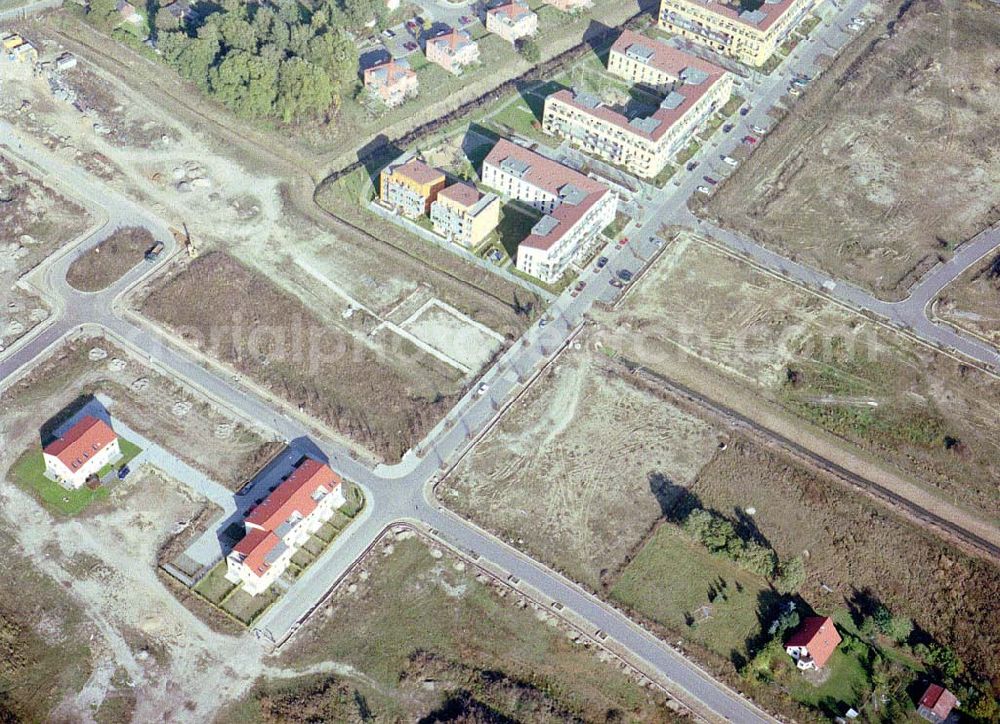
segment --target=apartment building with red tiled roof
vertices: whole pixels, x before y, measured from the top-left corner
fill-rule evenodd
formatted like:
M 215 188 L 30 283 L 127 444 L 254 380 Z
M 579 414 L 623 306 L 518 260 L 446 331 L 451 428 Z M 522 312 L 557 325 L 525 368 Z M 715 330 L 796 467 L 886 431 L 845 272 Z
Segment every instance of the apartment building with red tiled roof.
M 486 15 L 486 29 L 514 45 L 521 38 L 533 36 L 537 32 L 538 24 L 538 17 L 529 7 L 525 0 L 506 0 L 500 4 L 487 10 Z
M 366 69 L 363 74 L 364 85 L 367 90 L 389 107 L 399 106 L 409 98 L 417 96 L 419 91 L 419 83 L 417 75 L 411 68 L 407 59 L 391 59 Z
M 516 265 L 518 269 L 551 284 L 558 281 L 575 258 L 586 251 L 600 232 L 614 220 L 617 209 L 617 195 L 605 185 L 570 168 L 501 138 L 483 161 L 482 182 L 508 198 L 517 199 L 541 211 L 544 215 L 518 247 Z
M 296 466 L 293 472 L 258 505 L 249 512 L 245 519 L 246 534 L 227 556 L 227 579 L 233 582 L 241 582 L 246 593 L 256 595 L 268 589 L 285 571 L 295 553 L 346 501 L 343 490 L 343 481 L 329 466 L 310 458 L 303 458 Z

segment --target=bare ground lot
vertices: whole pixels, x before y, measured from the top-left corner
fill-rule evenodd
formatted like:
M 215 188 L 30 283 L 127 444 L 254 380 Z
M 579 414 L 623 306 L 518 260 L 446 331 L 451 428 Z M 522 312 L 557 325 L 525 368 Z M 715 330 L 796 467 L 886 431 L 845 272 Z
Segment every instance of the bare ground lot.
M 0 346 L 8 346 L 48 316 L 48 309 L 41 300 L 14 285 L 20 277 L 62 246 L 84 232 L 91 221 L 85 210 L 66 198 L 6 157 L 0 155 Z
M 413 367 L 408 369 L 370 342 L 361 341 L 329 325 L 297 298 L 289 295 L 256 272 L 222 253 L 212 253 L 196 260 L 184 270 L 160 281 L 142 303 L 143 313 L 164 324 L 201 349 L 251 377 L 361 445 L 386 458 L 397 459 L 427 432 L 452 405 L 463 386 L 462 380 L 434 358 L 402 339 L 394 351 L 397 360 L 407 358 Z M 358 325 L 371 324 L 360 313 L 350 318 Z
M 101 392 L 115 401 L 111 412 L 130 426 L 222 484 L 237 489 L 277 447 L 278 443 L 268 442 L 257 433 L 153 371 L 106 339 L 98 337 L 71 342 L 62 347 L 17 383 L 0 394 L 0 447 L 4 452 L 0 462 L 0 469 L 5 471 L 25 449 L 40 445 L 40 429 L 85 396 Z M 103 350 L 107 357 L 91 361 L 91 350 Z
M 937 316 L 967 331 L 985 338 L 995 344 L 1000 344 L 1000 254 L 991 254 L 945 288 L 934 308 Z
M 712 426 L 663 402 L 657 396 L 608 370 L 599 352 L 573 350 L 563 354 L 547 376 L 515 404 L 437 491 L 443 502 L 596 591 L 612 579 L 662 514 L 663 496 L 670 485 L 688 485 L 718 445 Z
M 763 538 L 785 559 L 801 554 L 806 560 L 807 581 L 801 594 L 819 610 L 837 610 L 858 591 L 869 589 L 892 610 L 912 617 L 917 625 L 960 654 L 982 676 L 995 679 L 1000 671 L 1000 630 L 980 626 L 995 610 L 1000 591 L 1000 569 L 984 561 L 969 558 L 860 496 L 823 477 L 810 473 L 781 455 L 739 438 L 702 470 L 691 489 L 704 505 L 726 513 L 754 508 L 753 521 Z
M 1000 156 L 996 152 L 996 128 L 1000 122 L 1000 77 L 994 71 L 1000 63 L 1000 10 L 993 3 L 956 0 L 918 0 L 914 2 L 890 2 L 883 20 L 843 53 L 728 183 L 723 184 L 707 206 L 708 215 L 795 259 L 864 286 L 883 298 L 901 298 L 923 271 L 956 246 L 1000 218 L 997 190 L 1000 185 Z M 879 38 L 889 22 L 888 38 Z
M 998 443 L 993 431 L 1000 416 L 1000 393 L 993 378 L 904 338 L 770 275 L 761 272 L 690 237 L 681 236 L 633 291 L 618 312 L 599 316 L 605 327 L 604 342 L 611 348 L 670 377 L 675 353 L 737 381 L 802 419 L 828 431 L 913 476 L 942 497 L 995 520 L 1000 513 Z
M 332 699 L 340 705 L 332 719 L 344 721 L 358 718 L 362 700 L 377 721 L 441 720 L 562 722 L 569 721 L 670 721 L 673 717 L 663 696 L 638 686 L 590 644 L 578 641 L 545 610 L 538 610 L 515 593 L 466 568 L 462 562 L 417 540 L 393 539 L 391 535 L 383 539 L 322 610 L 289 643 L 279 660 L 284 665 L 297 668 L 304 676 L 298 680 L 262 682 L 243 705 L 230 711 L 223 721 L 275 721 L 282 710 L 271 707 L 292 696 L 313 707 Z M 325 675 L 327 686 L 316 692 L 318 676 Z M 348 696 L 338 697 L 335 692 L 346 685 Z
M 106 239 L 71 264 L 67 273 L 67 282 L 79 291 L 94 292 L 105 289 L 126 274 L 130 269 L 143 260 L 145 252 L 153 246 L 154 238 L 147 229 L 140 227 L 125 227 L 115 231 Z

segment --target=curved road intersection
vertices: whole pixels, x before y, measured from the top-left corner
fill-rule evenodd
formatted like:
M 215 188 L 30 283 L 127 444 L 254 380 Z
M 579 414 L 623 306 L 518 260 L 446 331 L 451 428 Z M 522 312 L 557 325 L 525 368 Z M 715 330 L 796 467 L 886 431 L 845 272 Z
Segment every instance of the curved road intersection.
M 330 465 L 363 488 L 368 504 L 364 512 L 257 623 L 255 636 L 265 647 L 282 644 L 385 529 L 401 521 L 415 525 L 523 589 L 542 604 L 561 603 L 569 621 L 589 635 L 596 635 L 655 682 L 662 683 L 703 717 L 745 722 L 769 722 L 772 718 L 609 605 L 445 508 L 434 498 L 433 487 L 440 473 L 464 454 L 561 348 L 571 343 L 591 306 L 597 301 L 612 302 L 617 291 L 605 284 L 590 284 L 577 298 L 564 293 L 549 308 L 553 323 L 532 328 L 483 375 L 489 394 L 465 396 L 418 448 L 396 465 L 369 469 L 329 435 L 315 427 L 288 407 L 138 320 L 119 303 L 123 295 L 162 266 L 162 262 L 140 264 L 109 288 L 94 294 L 81 293 L 66 284 L 66 272 L 71 262 L 123 225 L 142 225 L 167 244 L 162 260 L 178 251 L 165 221 L 46 149 L 18 138 L 14 128 L 0 120 L 0 143 L 9 154 L 38 171 L 50 184 L 82 201 L 101 224 L 27 277 L 54 308 L 50 320 L 5 352 L 0 360 L 0 388 L 8 386 L 67 337 L 87 328 L 98 328 L 156 366 L 253 423 L 271 428 L 276 436 L 290 441 L 308 438 L 327 455 Z M 855 309 L 862 310 L 929 343 L 961 355 L 989 369 L 1000 370 L 1000 356 L 995 349 L 928 319 L 925 309 L 940 291 L 972 264 L 1000 246 L 1000 228 L 990 229 L 961 247 L 950 261 L 932 270 L 905 301 L 889 303 L 780 256 L 744 238 L 695 218 L 685 205 L 698 183 L 691 173 L 679 183 L 648 199 L 645 213 L 628 226 L 632 239 L 627 251 L 612 251 L 608 254 L 630 254 L 645 264 L 659 248 L 651 232 L 664 224 L 695 228 L 756 264 L 818 290 Z M 756 81 L 753 113 L 739 120 L 740 127 L 763 122 L 766 109 L 779 98 L 789 73 L 787 69 Z M 813 43 L 787 64 L 812 69 L 821 43 Z M 701 152 L 719 155 L 740 136 L 739 128 L 724 138 L 716 138 Z M 841 13 L 856 12 L 862 0 L 854 0 Z

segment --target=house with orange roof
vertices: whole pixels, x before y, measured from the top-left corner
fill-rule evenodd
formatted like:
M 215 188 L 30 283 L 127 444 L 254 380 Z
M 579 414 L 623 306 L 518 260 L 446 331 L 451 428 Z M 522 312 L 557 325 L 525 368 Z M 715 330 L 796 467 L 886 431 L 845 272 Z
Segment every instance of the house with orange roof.
M 406 58 L 398 60 L 392 59 L 366 69 L 363 74 L 364 86 L 367 91 L 390 108 L 399 106 L 408 99 L 417 96 L 419 91 L 419 83 L 417 75 L 411 68 Z
M 284 573 L 296 551 L 346 503 L 342 479 L 327 465 L 306 456 L 300 460 L 291 474 L 282 482 L 257 506 L 251 510 L 244 520 L 245 534 L 227 556 L 227 580 L 242 584 L 245 591 L 252 596 L 264 592 Z
M 623 167 L 643 178 L 655 178 L 669 161 L 730 97 L 732 92 L 732 75 L 722 68 L 656 40 L 625 30 L 609 52 L 608 71 L 636 83 L 650 86 L 666 94 L 650 114 L 634 115 L 606 102 L 591 93 L 565 89 L 545 97 L 542 127 L 545 132 L 567 140 L 582 151 Z
M 46 476 L 64 486 L 73 489 L 81 488 L 91 475 L 95 474 L 105 466 L 115 462 L 122 457 L 118 436 L 106 422 L 91 415 L 83 417 L 64 432 L 62 436 L 48 444 L 43 449 Z
M 529 7 L 525 0 L 505 0 L 500 4 L 486 10 L 486 29 L 512 44 L 516 43 L 519 39 L 532 36 L 537 32 L 538 24 L 538 16 Z
M 570 12 L 591 7 L 593 4 L 593 0 L 545 0 L 546 4 L 550 5 L 563 12 Z
M 431 204 L 430 216 L 435 232 L 453 242 L 468 247 L 478 246 L 499 224 L 500 200 L 496 194 L 482 192 L 470 183 L 460 182 L 446 187 L 438 193 L 437 199 Z
M 516 268 L 549 283 L 557 282 L 577 257 L 585 254 L 601 231 L 614 220 L 617 209 L 617 196 L 608 186 L 570 168 L 502 138 L 485 158 L 482 169 L 482 182 L 506 198 L 519 200 L 542 212 L 542 216 L 517 248 Z
M 452 28 L 448 28 L 426 42 L 425 52 L 428 62 L 436 63 L 446 70 L 456 75 L 460 74 L 464 68 L 479 61 L 479 48 L 469 32 Z
M 819 669 L 825 665 L 842 640 L 831 618 L 815 616 L 806 618 L 785 644 L 786 653 L 794 659 L 799 669 Z
M 382 204 L 409 218 L 415 218 L 429 213 L 431 206 L 446 183 L 446 178 L 444 173 L 420 160 L 412 153 L 407 153 L 392 162 L 380 172 L 379 197 Z

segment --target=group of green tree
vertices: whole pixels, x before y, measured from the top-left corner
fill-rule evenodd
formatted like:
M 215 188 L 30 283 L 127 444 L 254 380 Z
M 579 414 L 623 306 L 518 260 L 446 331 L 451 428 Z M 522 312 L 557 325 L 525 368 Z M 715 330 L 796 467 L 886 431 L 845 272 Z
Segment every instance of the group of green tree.
M 754 540 L 745 538 L 740 535 L 732 521 L 719 513 L 701 508 L 693 508 L 686 516 L 681 524 L 684 531 L 703 545 L 711 552 L 728 558 L 746 570 L 769 579 L 779 593 L 791 593 L 798 590 L 805 581 L 805 568 L 801 558 L 795 557 L 780 565 L 777 555 L 771 548 Z
M 357 86 L 358 56 L 350 31 L 385 19 L 387 11 L 383 0 L 321 0 L 308 8 L 296 0 L 250 3 L 240 0 L 222 0 L 221 7 L 203 15 L 197 13 L 198 21 L 181 23 L 155 0 L 148 0 L 147 15 L 154 18 L 152 32 L 162 59 L 211 97 L 218 100 L 242 117 L 257 119 L 278 118 L 286 122 L 333 115 L 344 97 Z M 114 0 L 91 0 L 88 18 L 95 25 L 111 31 L 117 20 Z

